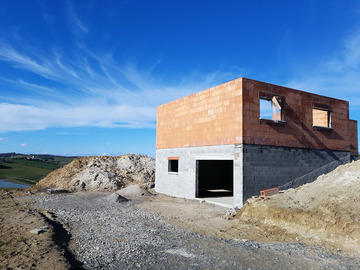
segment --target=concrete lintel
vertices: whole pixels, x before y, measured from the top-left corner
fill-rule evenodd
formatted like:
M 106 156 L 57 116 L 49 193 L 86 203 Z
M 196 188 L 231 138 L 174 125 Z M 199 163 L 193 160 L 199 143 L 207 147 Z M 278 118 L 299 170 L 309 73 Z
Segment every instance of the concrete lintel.
M 211 156 L 206 155 L 202 156 L 195 156 L 195 160 L 233 160 L 235 159 L 233 155 L 229 156 L 231 155 L 213 155 Z

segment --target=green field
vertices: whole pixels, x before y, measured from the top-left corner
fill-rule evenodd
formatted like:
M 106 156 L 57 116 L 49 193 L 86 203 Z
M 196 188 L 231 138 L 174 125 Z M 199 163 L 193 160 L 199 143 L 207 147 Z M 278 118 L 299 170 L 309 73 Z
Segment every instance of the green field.
M 1 157 L 0 162 L 0 178 L 8 181 L 21 183 L 29 185 L 33 185 L 52 171 L 72 161 L 76 157 L 46 156 L 38 156 L 24 155 L 14 154 L 14 155 L 3 157 Z

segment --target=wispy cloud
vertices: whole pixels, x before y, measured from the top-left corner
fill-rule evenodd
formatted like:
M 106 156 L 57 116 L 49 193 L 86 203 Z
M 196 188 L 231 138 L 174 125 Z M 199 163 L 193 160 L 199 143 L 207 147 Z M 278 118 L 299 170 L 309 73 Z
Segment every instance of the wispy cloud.
M 47 61 L 43 61 L 42 59 L 35 59 L 28 55 L 21 53 L 18 51 L 6 41 L 2 40 L 0 43 L 0 60 L 12 63 L 15 68 L 20 68 L 25 70 L 29 70 L 42 76 L 46 78 L 52 77 L 54 75 L 51 69 L 49 69 Z
M 161 64 L 161 60 L 148 67 L 139 67 L 135 62 L 117 63 L 109 52 L 105 55 L 92 52 L 85 47 L 73 57 L 64 57 L 60 50 L 52 48 L 51 52 L 38 50 L 33 51 L 33 47 L 24 43 L 21 51 L 7 41 L 0 40 L 0 61 L 9 63 L 14 70 L 27 72 L 23 77 L 21 72 L 17 72 L 16 78 L 8 78 L 0 77 L 0 81 L 13 91 L 7 91 L 5 96 L 0 97 L 0 115 L 8 115 L 1 121 L 0 132 L 28 130 L 38 130 L 50 127 L 77 127 L 81 126 L 104 127 L 155 127 L 156 115 L 156 107 L 161 104 L 207 88 L 219 83 L 238 77 L 238 74 L 226 72 L 220 69 L 208 74 L 202 74 L 198 73 L 178 78 L 178 83 L 162 81 L 154 73 L 157 66 Z
M 85 25 L 79 18 L 76 13 L 74 5 L 73 6 L 72 2 L 68 2 L 67 8 L 68 6 L 68 20 L 69 24 L 71 27 L 75 27 L 76 30 L 86 34 L 88 33 L 88 29 Z
M 57 107 L 40 107 L 25 105 L 17 105 L 5 103 L 0 103 L 0 113 L 8 116 L 1 121 L 3 121 L 0 127 L 0 132 L 34 130 L 44 129 L 48 127 L 78 127 L 82 126 L 95 127 L 155 127 L 154 121 L 156 113 L 155 108 L 147 107 L 136 107 L 123 105 L 103 106 L 100 104 L 95 104 L 77 107 L 73 107 L 66 105 L 60 105 Z
M 25 143 L 23 143 L 19 145 L 21 146 L 19 147 L 24 147 L 29 146 Z
M 297 69 L 293 79 L 287 82 L 287 86 L 303 90 L 307 90 L 321 94 L 347 100 L 350 100 L 350 106 L 354 108 L 360 108 L 360 100 L 358 97 L 360 81 L 360 28 L 355 31 L 342 42 L 342 46 L 332 54 L 318 59 L 318 65 L 312 66 L 305 65 L 305 69 Z
M 4 141 L 8 138 L 1 137 L 0 136 L 0 141 Z

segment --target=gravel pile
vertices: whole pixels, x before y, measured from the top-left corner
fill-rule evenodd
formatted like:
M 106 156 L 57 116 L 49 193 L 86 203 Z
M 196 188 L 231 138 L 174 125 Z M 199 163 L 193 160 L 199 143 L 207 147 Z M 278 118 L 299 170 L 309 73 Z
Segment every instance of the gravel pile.
M 103 156 L 83 157 L 79 157 L 63 167 L 51 172 L 44 178 L 39 181 L 32 189 L 63 189 L 71 191 L 101 191 L 108 190 L 112 191 L 120 189 L 134 183 L 146 186 L 146 184 L 153 183 L 155 176 L 155 160 L 149 156 L 129 154 L 113 157 Z
M 136 201 L 117 200 L 118 196 L 110 197 L 108 193 L 75 193 L 38 196 L 36 207 L 50 211 L 56 216 L 56 220 L 61 223 L 72 234 L 71 242 L 72 251 L 77 260 L 81 262 L 84 269 L 358 269 L 360 265 L 360 260 L 327 253 L 316 247 L 310 247 L 299 244 L 278 243 L 272 244 L 258 243 L 246 240 L 230 241 L 201 235 L 175 227 L 166 223 L 163 219 L 156 215 L 137 209 Z

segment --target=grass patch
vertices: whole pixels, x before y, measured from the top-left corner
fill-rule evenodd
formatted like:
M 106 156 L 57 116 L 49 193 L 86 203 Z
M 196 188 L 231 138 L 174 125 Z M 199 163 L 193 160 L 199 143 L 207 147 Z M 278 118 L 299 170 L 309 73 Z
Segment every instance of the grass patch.
M 33 185 L 43 178 L 49 173 L 54 170 L 63 166 L 72 161 L 74 157 L 49 156 L 45 156 L 44 159 L 38 158 L 32 159 L 28 157 L 32 156 L 22 155 L 17 154 L 10 157 L 3 158 L 0 163 L 0 178 L 12 182 L 16 182 L 29 185 Z
M 59 167 L 59 165 L 53 164 L 47 162 L 41 161 L 21 159 L 14 159 L 13 158 L 12 163 L 19 164 L 26 166 L 38 168 L 43 169 L 48 169 L 53 170 Z
M 32 185 L 39 181 L 41 178 L 45 177 L 48 173 L 52 171 L 52 169 L 33 167 L 28 165 L 13 163 L 7 163 L 7 166 L 11 168 L 9 169 L 0 169 L 0 178 L 6 180 L 19 182 Z

